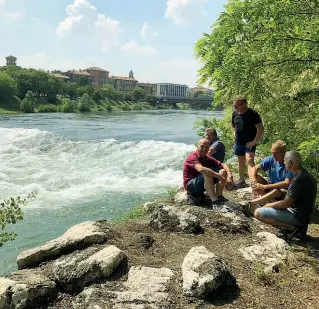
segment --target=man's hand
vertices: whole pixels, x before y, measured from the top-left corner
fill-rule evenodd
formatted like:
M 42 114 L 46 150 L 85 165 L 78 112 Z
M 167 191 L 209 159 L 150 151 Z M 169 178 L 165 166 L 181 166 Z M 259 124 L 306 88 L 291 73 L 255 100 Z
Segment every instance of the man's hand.
M 226 180 L 226 183 L 230 184 L 234 184 L 233 176 L 228 176 Z
M 252 188 L 255 190 L 259 191 L 264 190 L 266 190 L 266 186 L 255 182 L 255 183 L 252 184 Z
M 256 146 L 257 143 L 254 141 L 250 141 L 252 142 L 248 142 L 246 145 L 247 148 L 254 148 L 252 147 Z
M 208 153 L 210 155 L 212 155 L 215 151 L 213 150 L 216 150 L 212 147 L 210 147 Z
M 221 182 L 226 181 L 226 180 L 227 179 L 222 176 L 220 174 L 218 178 Z

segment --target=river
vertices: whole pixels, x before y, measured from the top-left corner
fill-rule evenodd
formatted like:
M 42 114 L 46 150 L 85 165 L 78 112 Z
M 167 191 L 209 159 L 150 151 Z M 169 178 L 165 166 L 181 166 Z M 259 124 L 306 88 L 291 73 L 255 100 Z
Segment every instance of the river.
M 182 165 L 186 155 L 193 150 L 198 137 L 192 128 L 196 117 L 211 117 L 221 118 L 221 114 L 217 112 L 167 110 L 169 111 L 152 111 L 75 114 L 25 114 L 0 116 L 0 199 L 21 195 L 24 196 L 33 191 L 37 191 L 39 195 L 24 207 L 24 220 L 18 223 L 14 229 L 18 234 L 17 240 L 5 244 L 0 250 L 0 275 L 16 269 L 16 256 L 23 250 L 37 246 L 64 233 L 69 227 L 87 220 L 113 219 L 119 217 L 121 213 L 144 202 L 166 194 L 168 189 L 180 186 L 182 182 Z

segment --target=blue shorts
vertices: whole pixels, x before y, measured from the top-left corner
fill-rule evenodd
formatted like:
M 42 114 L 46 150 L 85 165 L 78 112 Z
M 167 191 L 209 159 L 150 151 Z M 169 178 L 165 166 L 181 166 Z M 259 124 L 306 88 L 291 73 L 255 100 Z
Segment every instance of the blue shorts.
M 262 208 L 258 208 L 258 211 L 262 217 L 276 220 L 292 225 L 297 225 L 298 223 L 294 213 L 290 208 L 280 210 L 272 208 L 260 207 Z
M 256 146 L 255 146 L 251 148 L 249 148 L 245 145 L 240 145 L 236 144 L 233 146 L 233 150 L 236 156 L 243 156 L 247 153 L 255 153 L 256 149 Z
M 201 174 L 196 177 L 190 180 L 187 185 L 187 191 L 193 196 L 197 197 L 202 196 L 205 190 L 204 183 L 204 178 L 203 174 Z M 215 185 L 218 181 L 218 179 L 217 178 L 212 178 L 214 179 L 214 183 Z

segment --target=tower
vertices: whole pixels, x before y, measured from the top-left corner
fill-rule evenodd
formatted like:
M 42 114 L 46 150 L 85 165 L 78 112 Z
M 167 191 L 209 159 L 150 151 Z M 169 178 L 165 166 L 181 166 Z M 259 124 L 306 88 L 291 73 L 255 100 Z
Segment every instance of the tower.
M 16 66 L 16 64 L 17 58 L 11 55 L 11 56 L 6 57 L 6 66 Z
M 134 74 L 132 70 L 129 72 L 129 78 L 133 78 L 134 80 Z

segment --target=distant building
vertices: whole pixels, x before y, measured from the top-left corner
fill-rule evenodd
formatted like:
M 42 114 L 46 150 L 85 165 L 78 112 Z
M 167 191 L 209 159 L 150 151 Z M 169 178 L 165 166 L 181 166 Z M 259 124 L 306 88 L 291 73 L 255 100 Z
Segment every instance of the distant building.
M 64 73 L 60 71 L 56 70 L 54 71 L 53 72 L 52 70 L 51 75 L 64 81 L 65 82 L 69 82 L 70 80 L 70 78 L 68 76 L 64 75 Z
M 147 92 L 147 94 L 151 96 L 155 96 L 156 94 L 156 84 L 148 83 L 138 83 L 137 86 L 143 89 Z
M 196 87 L 190 89 L 190 94 L 193 98 L 195 95 L 195 97 L 201 95 L 199 96 L 209 97 L 213 97 L 213 90 L 211 89 L 200 86 L 198 86 Z
M 6 57 L 6 66 L 16 66 L 16 64 L 17 58 L 11 55 L 11 56 Z
M 79 79 L 84 76 L 88 78 L 91 85 L 91 75 L 86 71 L 79 69 L 81 70 L 70 70 L 64 73 L 64 75 L 68 76 L 72 82 L 78 82 Z
M 129 77 L 115 76 L 111 76 L 108 81 L 108 83 L 112 85 L 117 90 L 125 93 L 131 91 L 138 86 L 138 82 L 134 77 L 134 75 L 132 69 L 129 73 Z
M 107 71 L 101 68 L 97 67 L 91 67 L 84 70 L 90 74 L 91 78 L 92 85 L 96 88 L 100 88 L 107 84 L 108 84 L 109 76 L 109 71 Z
M 159 98 L 164 98 L 162 99 L 169 98 L 184 98 L 188 97 L 189 93 L 189 87 L 186 85 L 177 84 L 165 83 L 160 83 L 156 84 L 156 96 Z

